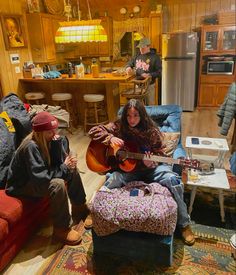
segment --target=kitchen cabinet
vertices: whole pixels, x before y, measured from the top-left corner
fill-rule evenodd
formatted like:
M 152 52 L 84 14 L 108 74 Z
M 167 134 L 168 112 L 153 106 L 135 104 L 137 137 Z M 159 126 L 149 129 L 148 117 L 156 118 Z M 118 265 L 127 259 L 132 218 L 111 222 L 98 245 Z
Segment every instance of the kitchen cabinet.
M 230 86 L 234 80 L 234 76 L 216 76 L 218 77 L 206 75 L 202 75 L 200 78 L 200 83 L 198 106 L 203 107 L 216 107 L 221 105 L 222 104 Z
M 201 33 L 201 45 L 199 73 L 199 80 L 198 103 L 198 107 L 203 107 L 207 106 L 216 107 L 220 106 L 223 102 L 226 94 L 227 94 L 229 86 L 235 81 L 236 72 L 235 63 L 234 66 L 233 74 L 227 74 L 224 72 L 220 73 L 210 74 L 207 70 L 207 65 L 209 61 L 216 61 L 220 62 L 225 60 L 231 60 L 233 61 L 235 53 L 236 41 L 236 30 L 235 26 L 227 25 L 208 25 L 202 26 Z
M 162 13 L 151 13 L 149 19 L 149 36 L 151 40 L 151 47 L 156 49 L 157 51 L 157 53 L 161 54 L 161 43 L 162 25 Z
M 113 27 L 111 18 L 107 16 L 108 17 L 105 17 L 101 18 L 101 23 L 104 28 L 106 31 L 108 37 L 108 41 L 106 42 L 87 42 L 77 43 L 74 53 L 75 57 L 80 56 L 89 56 L 93 57 L 104 56 L 112 56 L 113 52 L 113 31 L 112 29 Z
M 108 40 L 107 42 L 100 42 L 99 45 L 99 56 L 112 56 L 113 54 L 113 23 L 112 18 L 107 16 L 102 18 L 102 25 L 106 31 L 107 32 Z
M 201 49 L 204 54 L 235 54 L 236 40 L 236 27 L 234 26 L 222 25 L 211 25 L 209 26 L 203 26 L 202 29 L 202 45 Z
M 47 14 L 39 13 L 32 13 L 26 15 L 29 36 L 33 61 L 37 63 L 52 62 L 56 61 L 56 52 L 54 39 L 56 30 L 56 22 L 64 19 L 57 19 L 51 15 Z

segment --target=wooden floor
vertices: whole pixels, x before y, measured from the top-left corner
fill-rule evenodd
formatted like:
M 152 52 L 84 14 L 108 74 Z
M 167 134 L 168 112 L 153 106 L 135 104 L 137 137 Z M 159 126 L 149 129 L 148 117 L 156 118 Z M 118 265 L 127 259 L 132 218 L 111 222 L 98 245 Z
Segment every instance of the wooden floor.
M 14 275 L 21 274 L 36 274 L 41 265 L 53 255 L 58 248 L 58 245 L 51 245 L 50 238 L 51 230 L 50 225 L 47 225 L 37 233 L 25 246 L 12 262 L 10 266 L 6 270 L 4 274 L 10 274 Z M 223 138 L 227 138 L 228 144 L 230 144 L 233 131 L 233 126 L 232 124 L 227 137 L 219 135 L 220 130 L 218 126 L 218 119 L 216 115 L 217 109 L 198 109 L 193 112 L 184 112 L 182 116 L 182 142 L 185 146 L 185 140 L 187 135 L 194 136 L 214 137 Z M 104 182 L 104 177 L 90 171 L 85 162 L 85 158 L 86 150 L 90 140 L 88 136 L 84 135 L 82 128 L 78 128 L 73 134 L 74 135 L 66 133 L 70 141 L 71 149 L 77 152 L 78 158 L 78 167 L 81 172 L 81 175 L 87 196 L 87 200 L 89 200 L 94 192 Z M 228 152 L 225 162 L 226 169 L 228 167 L 228 160 L 230 155 Z M 199 154 L 206 154 L 206 152 L 200 151 Z M 209 154 L 215 154 L 212 150 Z

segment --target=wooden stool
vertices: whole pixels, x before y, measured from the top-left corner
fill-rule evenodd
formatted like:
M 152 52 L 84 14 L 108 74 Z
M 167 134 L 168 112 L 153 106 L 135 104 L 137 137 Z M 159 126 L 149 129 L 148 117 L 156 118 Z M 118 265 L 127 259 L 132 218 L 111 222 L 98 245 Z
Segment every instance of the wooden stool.
M 52 96 L 52 100 L 54 105 L 56 106 L 60 106 L 66 110 L 70 115 L 70 127 L 69 127 L 70 129 L 72 125 L 75 126 L 76 126 L 76 113 L 73 106 L 72 98 L 72 94 L 70 93 L 53 93 Z
M 83 96 L 86 106 L 85 104 L 84 123 L 84 133 L 86 133 L 86 130 L 87 126 L 93 126 L 101 124 L 104 124 L 108 122 L 108 118 L 107 113 L 105 108 L 104 95 L 100 94 L 86 94 Z
M 121 92 L 121 96 L 126 98 L 127 100 L 127 101 L 133 98 L 136 99 L 138 99 L 143 102 L 144 105 L 146 105 L 146 99 L 149 92 L 149 88 L 151 80 L 151 77 L 148 77 L 142 80 L 132 80 L 129 82 L 124 84 L 128 84 L 127 89 L 124 89 L 124 86 L 123 89 L 119 92 Z
M 38 105 L 39 105 L 42 99 L 45 99 L 45 94 L 42 92 L 29 92 L 25 94 L 25 98 L 28 104 L 29 103 L 34 103 Z

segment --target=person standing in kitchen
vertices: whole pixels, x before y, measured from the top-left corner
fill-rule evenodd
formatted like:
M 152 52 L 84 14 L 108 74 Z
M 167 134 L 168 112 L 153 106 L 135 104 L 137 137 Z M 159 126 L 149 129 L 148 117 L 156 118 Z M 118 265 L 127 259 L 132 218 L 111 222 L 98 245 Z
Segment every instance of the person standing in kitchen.
M 128 74 L 132 74 L 134 69 L 135 70 L 136 78 L 139 79 L 144 79 L 150 76 L 151 76 L 151 82 L 149 87 L 149 91 L 147 99 L 147 104 L 150 105 L 155 105 L 155 82 L 156 78 L 160 77 L 162 69 L 160 57 L 156 54 L 156 50 L 152 48 L 150 48 L 151 42 L 149 38 L 145 37 L 139 41 L 138 47 L 141 51 L 129 61 L 126 66 L 126 73 Z

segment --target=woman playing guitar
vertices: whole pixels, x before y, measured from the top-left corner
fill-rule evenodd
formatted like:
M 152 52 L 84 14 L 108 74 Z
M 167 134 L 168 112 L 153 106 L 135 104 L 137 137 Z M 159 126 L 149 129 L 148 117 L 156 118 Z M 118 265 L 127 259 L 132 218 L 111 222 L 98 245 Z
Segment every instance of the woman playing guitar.
M 178 219 L 177 223 L 182 233 L 183 241 L 188 245 L 193 245 L 195 241 L 194 235 L 191 230 L 190 225 L 190 218 L 187 212 L 187 208 L 183 198 L 183 186 L 177 174 L 172 171 L 172 167 L 165 163 L 160 163 L 158 164 L 152 160 L 152 155 L 165 156 L 162 143 L 163 136 L 155 123 L 147 113 L 143 103 L 135 99 L 131 99 L 124 107 L 120 119 L 105 126 L 102 125 L 94 127 L 88 132 L 93 141 L 100 142 L 100 146 L 107 146 L 115 150 L 119 148 L 125 147 L 128 142 L 130 148 L 130 145 L 135 144 L 136 152 L 145 154 L 144 155 L 143 159 L 130 161 L 133 165 L 132 169 L 117 169 L 111 173 L 108 174 L 105 184 L 109 189 L 122 187 L 126 183 L 133 181 L 143 181 L 147 183 L 157 182 L 162 185 L 168 188 L 172 194 L 178 206 Z M 112 165 L 113 160 L 111 159 L 108 165 L 109 169 Z

